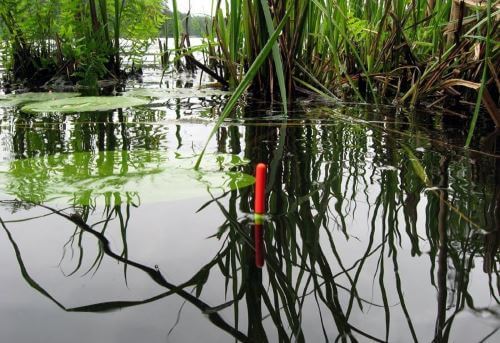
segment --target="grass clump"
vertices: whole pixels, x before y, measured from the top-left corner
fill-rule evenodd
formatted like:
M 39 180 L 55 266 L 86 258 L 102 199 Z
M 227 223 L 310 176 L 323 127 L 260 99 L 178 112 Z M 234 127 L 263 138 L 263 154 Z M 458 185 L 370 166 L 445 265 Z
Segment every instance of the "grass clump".
M 429 107 L 448 109 L 483 101 L 487 110 L 497 125 L 500 121 L 497 102 L 487 99 L 498 99 L 499 92 L 498 65 L 499 46 L 498 41 L 498 26 L 500 14 L 500 3 L 492 1 L 456 1 L 370 0 L 301 0 L 293 1 L 233 0 L 224 5 L 223 1 L 214 1 L 213 23 L 206 36 L 206 50 L 212 69 L 234 89 L 241 82 L 269 39 L 272 27 L 276 27 L 289 8 L 288 17 L 272 53 L 260 67 L 250 86 L 251 92 L 260 98 L 288 100 L 303 94 L 318 93 L 332 98 L 366 102 L 393 103 L 412 107 L 424 104 Z

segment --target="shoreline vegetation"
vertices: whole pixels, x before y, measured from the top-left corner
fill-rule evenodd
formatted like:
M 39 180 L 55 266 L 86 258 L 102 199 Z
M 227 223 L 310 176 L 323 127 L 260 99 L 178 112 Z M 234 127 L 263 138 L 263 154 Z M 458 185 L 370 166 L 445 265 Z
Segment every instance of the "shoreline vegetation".
M 120 90 L 125 79 L 141 72 L 141 60 L 150 44 L 160 44 L 161 64 L 165 70 L 188 71 L 202 70 L 223 86 L 240 96 L 247 90 L 262 99 L 283 102 L 285 114 L 288 105 L 296 98 L 317 94 L 333 100 L 396 105 L 409 108 L 420 107 L 430 110 L 451 113 L 470 121 L 469 142 L 480 113 L 486 113 L 491 127 L 500 127 L 499 93 L 500 87 L 499 39 L 500 1 L 488 0 L 349 0 L 249 0 L 213 1 L 211 17 L 193 16 L 177 12 L 177 0 L 94 0 L 82 1 L 60 0 L 3 0 L 0 4 L 3 65 L 6 69 L 3 85 L 7 93 L 18 88 L 34 90 L 79 87 L 78 91 L 94 95 Z M 191 45 L 190 37 L 202 35 L 202 45 Z M 157 37 L 172 37 L 175 45 L 171 46 Z M 133 61 L 126 69 L 123 62 L 124 57 Z M 121 39 L 130 43 L 122 47 Z

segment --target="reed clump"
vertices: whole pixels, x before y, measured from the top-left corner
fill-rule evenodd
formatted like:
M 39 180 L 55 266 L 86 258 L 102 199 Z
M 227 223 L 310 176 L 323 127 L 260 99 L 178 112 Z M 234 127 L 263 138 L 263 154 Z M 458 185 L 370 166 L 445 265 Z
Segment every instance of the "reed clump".
M 496 1 L 466 0 L 427 1 L 403 0 L 285 0 L 231 0 L 226 6 L 220 0 L 214 1 L 213 26 L 207 40 L 213 48 L 207 52 L 212 60 L 217 61 L 217 69 L 233 88 L 245 78 L 246 73 L 262 51 L 273 31 L 284 17 L 288 17 L 277 41 L 278 54 L 269 52 L 269 57 L 263 61 L 249 87 L 254 94 L 272 99 L 282 95 L 285 87 L 289 99 L 303 94 L 318 93 L 333 98 L 366 102 L 392 103 L 408 106 L 422 105 L 449 110 L 475 102 L 482 102 L 497 126 L 500 126 L 500 116 L 498 108 L 499 83 L 498 72 L 500 3 Z M 280 74 L 285 79 L 280 83 Z

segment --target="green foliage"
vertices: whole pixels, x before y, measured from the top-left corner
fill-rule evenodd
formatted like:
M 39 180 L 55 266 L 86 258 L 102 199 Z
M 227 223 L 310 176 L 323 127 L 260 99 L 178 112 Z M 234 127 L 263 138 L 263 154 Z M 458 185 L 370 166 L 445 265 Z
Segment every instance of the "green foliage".
M 361 44 L 369 38 L 368 35 L 374 33 L 372 28 L 370 27 L 370 23 L 366 20 L 361 19 L 351 15 L 349 15 L 347 19 L 347 26 L 349 27 L 353 41 L 357 43 L 357 44 Z
M 198 159 L 197 160 L 194 169 L 197 170 L 199 169 L 204 155 L 210 140 L 221 126 L 226 118 L 231 114 L 239 99 L 242 95 L 245 92 L 252 82 L 268 56 L 270 55 L 280 34 L 283 29 L 288 18 L 289 12 L 287 11 L 284 17 L 279 24 L 276 29 L 271 35 L 269 39 L 250 67 L 247 73 L 230 98 L 218 120 L 215 126 L 212 130 Z
M 129 1 L 124 1 L 125 5 L 121 15 L 122 35 L 121 37 L 133 40 L 148 40 L 157 36 L 158 28 L 163 19 L 162 10 L 163 6 L 162 1 L 154 0 Z
M 269 100 L 283 99 L 283 103 L 306 89 L 334 98 L 355 99 L 363 101 L 406 103 L 413 107 L 425 98 L 429 104 L 440 103 L 439 96 L 459 92 L 470 101 L 477 97 L 476 118 L 484 94 L 491 94 L 493 98 L 499 93 L 496 77 L 485 62 L 495 65 L 500 51 L 496 31 L 500 12 L 498 5 L 491 0 L 474 7 L 467 6 L 462 16 L 456 17 L 456 3 L 452 1 L 366 0 L 292 0 L 278 1 L 248 0 L 214 1 L 213 18 L 187 16 L 177 11 L 177 0 L 170 2 L 173 11 L 169 13 L 163 0 L 19 0 L 0 0 L 1 33 L 8 61 L 4 64 L 19 78 L 32 78 L 43 82 L 55 74 L 66 75 L 90 88 L 96 89 L 97 80 L 104 78 L 120 79 L 123 75 L 121 68 L 124 51 L 137 64 L 153 38 L 160 32 L 175 38 L 176 62 L 195 51 L 204 51 L 207 63 L 206 69 L 220 83 L 236 89 L 267 43 L 274 27 L 283 19 L 287 8 L 290 16 L 269 57 L 263 62 L 249 86 L 252 92 Z M 457 80 L 483 84 L 480 92 L 462 92 L 455 87 Z M 184 38 L 186 32 L 195 36 L 204 36 L 205 42 L 198 47 L 187 47 Z M 120 37 L 128 40 L 126 46 L 120 45 Z M 451 101 L 457 102 L 458 95 L 450 96 Z M 161 49 L 168 52 L 167 45 Z M 445 85 L 445 81 L 456 82 Z
M 160 89 L 154 88 L 136 88 L 126 92 L 122 94 L 125 96 L 128 96 L 151 99 L 163 101 L 174 99 L 185 98 L 208 98 L 215 97 L 228 96 L 232 94 L 230 92 L 209 88 L 202 88 L 198 89 L 182 88 Z
M 131 46 L 126 48 L 133 58 L 144 53 L 151 39 L 155 37 L 163 20 L 162 10 L 163 0 L 93 0 L 85 1 L 63 0 L 23 0 L 19 1 L 5 0 L 0 3 L 0 10 L 2 30 L 2 38 L 8 42 L 7 51 L 9 66 L 20 78 L 29 76 L 29 72 L 50 65 L 70 76 L 85 80 L 89 83 L 95 83 L 97 79 L 110 76 L 119 77 L 123 49 L 120 44 L 120 39 L 127 39 Z
M 26 112 L 49 113 L 71 113 L 84 112 L 107 111 L 122 108 L 138 106 L 147 104 L 150 101 L 129 96 L 125 97 L 110 96 L 92 97 L 87 96 L 85 97 L 72 97 L 62 98 L 55 100 L 31 103 L 23 107 L 22 111 Z
M 80 93 L 59 93 L 55 92 L 45 93 L 30 93 L 16 94 L 10 94 L 0 97 L 0 108 L 18 106 L 29 103 L 50 101 L 62 99 L 66 99 L 80 96 Z
M 215 8 L 213 27 L 209 42 L 218 48 L 211 51 L 212 57 L 223 65 L 224 74 L 232 87 L 236 87 L 267 41 L 269 21 L 265 14 L 269 7 L 274 26 L 282 19 L 287 8 L 292 7 L 289 20 L 278 42 L 278 46 L 283 63 L 281 67 L 274 66 L 270 59 L 263 65 L 253 83 L 252 91 L 260 96 L 274 97 L 280 88 L 280 74 L 284 73 L 289 96 L 296 94 L 299 87 L 350 98 L 354 95 L 358 100 L 377 102 L 385 98 L 408 103 L 413 106 L 427 96 L 435 96 L 440 84 L 446 78 L 494 84 L 488 77 L 483 80 L 479 64 L 484 63 L 486 41 L 494 41 L 495 31 L 487 29 L 498 26 L 499 7 L 493 1 L 483 2 L 474 7 L 466 5 L 462 23 L 453 0 L 438 1 L 382 0 L 288 0 L 284 1 L 234 0 Z M 491 44 L 488 59 L 496 62 L 499 52 L 498 45 Z M 446 51 L 455 52 L 455 48 L 463 50 L 454 54 Z M 489 91 L 497 95 L 498 90 Z M 461 47 L 458 43 L 468 43 Z

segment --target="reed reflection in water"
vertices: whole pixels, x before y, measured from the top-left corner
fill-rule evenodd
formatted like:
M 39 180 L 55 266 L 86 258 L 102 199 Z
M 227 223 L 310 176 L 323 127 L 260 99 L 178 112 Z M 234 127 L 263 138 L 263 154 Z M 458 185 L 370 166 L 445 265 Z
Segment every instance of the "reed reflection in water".
M 214 327 L 241 342 L 338 341 L 496 341 L 500 327 L 499 286 L 500 179 L 497 135 L 488 138 L 483 149 L 468 154 L 456 147 L 457 138 L 442 134 L 429 123 L 418 123 L 412 116 L 374 111 L 366 108 L 345 111 L 319 107 L 287 120 L 277 118 L 271 122 L 253 118 L 231 122 L 219 130 L 213 150 L 233 154 L 243 154 L 253 164 L 233 168 L 251 175 L 256 162 L 266 162 L 270 167 L 267 186 L 268 212 L 263 230 L 265 268 L 256 267 L 252 215 L 253 193 L 251 187 L 196 199 L 198 211 L 181 213 L 186 216 L 210 215 L 219 223 L 212 228 L 200 223 L 200 229 L 211 232 L 210 243 L 216 242 L 217 251 L 183 281 L 172 275 L 170 263 L 156 264 L 160 257 L 144 258 L 128 234 L 134 225 L 144 225 L 133 220 L 148 208 L 129 201 L 118 205 L 57 207 L 14 200 L 3 201 L 2 224 L 27 284 L 66 312 L 107 312 L 122 309 L 130 310 L 172 297 L 180 297 L 185 304 L 179 309 L 178 322 L 190 321 L 181 314 L 190 306 L 205 314 Z M 28 214 L 36 209 L 38 215 L 32 219 L 33 225 L 42 220 L 64 222 L 74 230 L 63 248 L 62 264 L 74 266 L 65 274 L 68 278 L 84 275 L 88 278 L 107 266 L 105 261 L 117 261 L 123 269 L 123 280 L 109 279 L 109 287 L 128 282 L 130 273 L 142 273 L 161 290 L 146 299 L 112 299 L 71 307 L 61 302 L 57 294 L 46 289 L 24 261 L 23 245 L 16 243 L 16 221 L 8 215 Z M 50 139 L 63 135 L 64 124 L 59 122 L 59 129 L 36 126 L 45 144 L 34 144 L 29 125 L 20 126 L 13 138 L 12 150 L 18 158 L 64 151 L 82 151 L 183 149 L 189 143 L 177 126 L 159 124 L 158 118 L 143 119 L 158 112 L 144 109 L 142 119 L 129 122 L 119 113 L 110 113 L 101 121 L 80 117 L 82 127 L 70 131 L 70 138 Z M 154 213 L 153 231 L 173 213 Z M 175 338 L 177 322 L 164 335 Z M 155 241 L 155 236 L 144 236 L 143 241 Z M 175 136 L 164 134 L 175 127 Z

